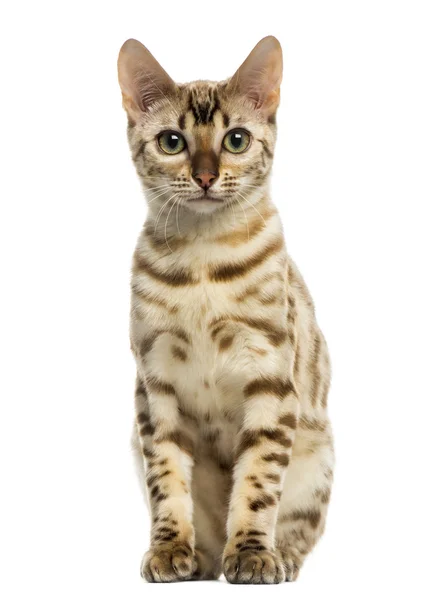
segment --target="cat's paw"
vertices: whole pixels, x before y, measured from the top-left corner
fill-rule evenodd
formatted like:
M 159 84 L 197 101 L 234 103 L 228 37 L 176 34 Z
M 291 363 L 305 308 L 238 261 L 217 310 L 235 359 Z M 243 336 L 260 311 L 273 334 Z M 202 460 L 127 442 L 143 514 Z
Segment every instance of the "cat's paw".
M 151 548 L 144 556 L 141 566 L 141 576 L 149 582 L 157 582 L 159 583 L 181 581 L 191 579 L 196 571 L 197 567 L 196 559 L 192 550 L 188 545 L 180 543 L 160 545 Z
M 285 571 L 283 563 L 280 557 L 272 551 L 264 550 L 257 551 L 252 549 L 232 553 L 224 557 L 223 568 L 224 574 L 229 583 L 240 584 L 274 584 L 283 582 L 285 579 Z
M 281 556 L 284 567 L 285 573 L 285 577 L 286 581 L 292 582 L 297 580 L 299 573 L 299 568 L 298 566 L 289 553 L 283 550 L 277 549 L 276 552 Z

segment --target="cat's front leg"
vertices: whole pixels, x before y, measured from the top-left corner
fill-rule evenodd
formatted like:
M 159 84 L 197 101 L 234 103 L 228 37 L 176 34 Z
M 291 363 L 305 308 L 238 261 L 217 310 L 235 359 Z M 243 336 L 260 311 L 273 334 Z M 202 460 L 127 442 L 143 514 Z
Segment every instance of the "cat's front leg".
M 145 385 L 139 379 L 136 391 L 136 420 L 139 438 L 145 462 L 146 477 L 152 520 L 150 549 L 145 554 L 141 567 L 141 574 L 148 582 L 165 582 L 178 581 L 193 578 L 197 569 L 197 562 L 194 551 L 193 504 L 191 493 L 191 473 L 193 462 L 193 439 L 180 422 L 175 391 L 172 385 L 155 377 L 148 377 Z
M 279 583 L 285 580 L 285 567 L 280 553 L 276 551 L 274 545 L 275 527 L 285 471 L 289 461 L 297 423 L 298 409 L 298 401 L 294 386 L 289 378 L 269 377 L 262 377 L 249 382 L 244 390 L 245 400 L 245 412 L 243 428 L 240 433 L 233 476 L 234 481 L 231 498 L 227 530 L 228 538 L 223 557 L 223 572 L 230 583 Z

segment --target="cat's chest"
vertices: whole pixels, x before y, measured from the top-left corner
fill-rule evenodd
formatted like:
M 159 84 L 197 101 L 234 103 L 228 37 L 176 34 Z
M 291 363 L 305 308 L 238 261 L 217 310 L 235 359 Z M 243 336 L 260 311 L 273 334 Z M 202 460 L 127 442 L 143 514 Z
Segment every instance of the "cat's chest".
M 196 269 L 196 281 L 190 285 L 163 286 L 141 273 L 133 283 L 133 303 L 132 342 L 145 376 L 157 377 L 175 388 L 181 407 L 188 411 L 218 417 L 228 416 L 234 420 L 239 418 L 244 401 L 244 387 L 263 372 L 268 373 L 277 369 L 282 358 L 283 343 L 286 337 L 282 284 L 277 278 L 266 286 L 262 286 L 250 277 L 234 277 L 232 281 L 212 281 L 200 269 Z M 279 301 L 272 305 L 271 298 Z
M 230 332 L 227 338 L 227 348 L 222 338 L 216 330 L 223 317 L 231 315 L 235 313 L 228 290 L 224 291 L 217 286 L 200 285 L 181 295 L 178 302 L 177 322 L 186 334 L 187 341 L 184 345 L 187 359 L 183 362 L 183 368 L 175 359 L 172 363 L 172 375 L 179 390 L 182 403 L 213 414 L 223 414 L 234 411 L 234 402 L 236 398 L 230 399 L 225 395 L 226 381 L 230 376 L 232 368 L 238 370 L 235 362 L 238 344 L 238 340 L 235 331 L 230 344 Z
M 211 389 L 215 379 L 218 357 L 216 346 L 211 336 L 211 327 L 220 303 L 217 297 L 213 297 L 207 288 L 199 288 L 185 294 L 178 304 L 177 321 L 187 334 L 186 352 L 187 354 L 185 366 L 190 375 L 189 380 L 183 381 L 184 385 L 195 388 L 202 391 Z

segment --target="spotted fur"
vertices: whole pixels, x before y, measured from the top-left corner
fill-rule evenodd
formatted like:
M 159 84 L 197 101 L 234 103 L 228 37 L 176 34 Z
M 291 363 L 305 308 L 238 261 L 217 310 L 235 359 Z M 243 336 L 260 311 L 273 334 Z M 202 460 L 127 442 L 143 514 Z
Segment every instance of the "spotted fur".
M 150 548 L 142 561 L 141 574 L 150 582 L 216 578 L 222 571 L 231 583 L 275 583 L 295 579 L 306 557 L 323 532 L 330 495 L 334 463 L 332 435 L 327 413 L 330 367 L 326 342 L 317 324 L 312 299 L 300 274 L 286 252 L 280 217 L 270 199 L 268 184 L 273 159 L 281 72 L 281 48 L 271 36 L 261 41 L 231 79 L 223 82 L 198 81 L 177 86 L 140 42 L 129 40 L 120 51 L 119 78 L 129 122 L 128 135 L 133 161 L 147 197 L 149 213 L 137 244 L 132 267 L 131 346 L 137 363 L 136 414 L 133 441 L 140 479 L 152 517 Z M 251 143 L 243 154 L 232 154 L 223 147 L 223 137 L 237 127 L 249 133 Z M 158 145 L 160 133 L 170 130 L 183 137 L 187 146 L 177 155 L 166 155 Z

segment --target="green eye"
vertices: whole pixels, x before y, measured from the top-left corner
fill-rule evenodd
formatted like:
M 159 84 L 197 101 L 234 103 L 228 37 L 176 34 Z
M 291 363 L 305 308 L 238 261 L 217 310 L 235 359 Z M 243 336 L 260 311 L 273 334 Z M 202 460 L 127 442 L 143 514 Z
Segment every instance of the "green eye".
M 229 132 L 225 137 L 223 141 L 223 145 L 225 149 L 232 153 L 241 153 L 245 151 L 248 147 L 251 139 L 249 134 L 245 130 L 241 129 L 236 129 Z
M 185 149 L 186 145 L 185 139 L 179 133 L 172 131 L 166 131 L 159 135 L 158 142 L 160 147 L 165 153 L 173 155 L 181 152 Z

